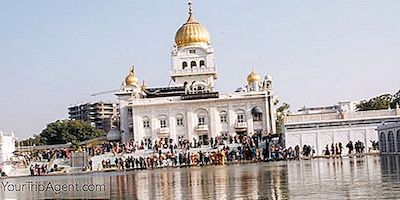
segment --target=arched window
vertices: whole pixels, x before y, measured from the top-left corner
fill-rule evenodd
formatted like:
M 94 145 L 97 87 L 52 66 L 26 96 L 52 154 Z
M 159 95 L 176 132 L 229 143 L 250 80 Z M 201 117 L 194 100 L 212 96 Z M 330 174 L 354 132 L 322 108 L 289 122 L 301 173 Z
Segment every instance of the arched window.
M 397 148 L 397 152 L 400 152 L 400 130 L 398 130 L 396 134 Z
M 176 122 L 177 126 L 184 126 L 183 119 L 183 115 L 182 114 L 178 114 L 176 117 Z
M 255 107 L 253 107 L 251 111 L 251 112 L 253 116 L 253 121 L 262 121 L 262 116 L 263 112 L 261 108 L 257 106 Z
M 150 128 L 150 119 L 147 117 L 143 117 L 143 128 Z
M 386 152 L 386 140 L 385 133 L 383 132 L 381 132 L 379 142 L 380 140 L 380 144 L 381 152 Z
M 187 66 L 187 62 L 185 61 L 183 62 L 182 63 L 182 69 L 185 69 Z
M 198 122 L 198 126 L 203 126 L 208 124 L 208 117 L 207 117 L 208 115 L 206 110 L 199 110 L 197 113 Z
M 197 88 L 197 92 L 199 93 L 203 93 L 204 91 L 204 86 L 200 85 L 198 85 Z
M 160 125 L 160 128 L 166 128 L 168 126 L 167 123 L 167 117 L 165 116 L 161 116 L 159 117 L 158 117 Z
M 243 110 L 238 110 L 236 111 L 237 117 L 237 121 L 238 123 L 242 123 L 246 121 L 245 115 L 245 111 Z
M 199 64 L 200 68 L 201 67 L 205 66 L 205 61 L 203 60 L 201 60 Z
M 191 68 L 198 66 L 197 65 L 195 61 L 191 61 Z
M 227 123 L 227 115 L 226 111 L 221 111 L 220 114 L 220 122 L 223 123 Z
M 389 131 L 388 134 L 388 152 L 395 152 L 395 144 L 394 135 L 392 131 Z

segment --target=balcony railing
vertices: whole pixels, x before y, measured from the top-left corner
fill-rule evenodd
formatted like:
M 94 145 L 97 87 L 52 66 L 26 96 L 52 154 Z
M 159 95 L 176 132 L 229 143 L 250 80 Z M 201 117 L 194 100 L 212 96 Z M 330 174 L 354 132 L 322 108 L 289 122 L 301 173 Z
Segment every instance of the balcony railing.
M 196 127 L 196 131 L 208 131 L 208 125 L 202 124 L 204 125 L 197 125 Z
M 217 98 L 219 97 L 219 93 L 217 92 L 208 92 L 206 93 L 189 94 L 182 95 L 181 98 L 183 100 L 187 100 L 200 99 Z
M 170 130 L 169 131 L 169 127 L 166 127 L 162 128 L 158 128 L 157 131 L 158 134 L 169 134 Z
M 247 122 L 238 122 L 234 123 L 234 128 L 237 129 L 247 129 Z
M 178 75 L 190 73 L 216 73 L 216 71 L 214 67 L 210 68 L 204 67 L 200 67 L 202 68 L 194 67 L 196 68 L 180 69 L 172 70 L 171 73 L 173 75 Z
M 353 112 L 333 113 L 324 113 L 310 114 L 306 114 L 292 115 L 286 116 L 285 123 L 293 123 L 312 122 L 329 121 L 336 120 L 357 119 L 377 118 L 398 116 L 395 109 L 384 109 L 382 110 L 360 111 Z

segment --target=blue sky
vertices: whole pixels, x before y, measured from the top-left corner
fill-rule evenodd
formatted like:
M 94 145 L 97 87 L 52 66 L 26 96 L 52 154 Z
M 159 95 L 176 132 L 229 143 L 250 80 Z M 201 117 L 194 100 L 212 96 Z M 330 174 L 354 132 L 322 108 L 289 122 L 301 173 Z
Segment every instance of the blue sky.
M 73 104 L 101 99 L 116 100 L 112 94 L 94 98 L 89 94 L 118 88 L 131 65 L 135 65 L 139 79 L 151 86 L 167 85 L 170 79 L 170 52 L 176 31 L 187 18 L 187 1 L 144 0 L 130 1 L 104 1 L 100 0 L 74 1 L 25 1 L 3 0 L 0 7 L 0 111 L 0 130 L 15 132 L 18 137 L 25 138 L 39 132 L 50 122 L 67 117 L 67 107 Z M 339 101 L 365 99 L 384 93 L 394 93 L 399 89 L 400 83 L 400 1 L 362 0 L 342 1 L 320 0 L 301 1 L 233 0 L 194 0 L 195 17 L 208 28 L 216 54 L 216 61 L 218 73 L 217 88 L 222 92 L 231 92 L 244 84 L 247 75 L 252 67 L 261 74 L 270 73 L 274 79 L 274 88 L 281 102 L 288 102 L 294 111 L 304 105 L 330 105 Z

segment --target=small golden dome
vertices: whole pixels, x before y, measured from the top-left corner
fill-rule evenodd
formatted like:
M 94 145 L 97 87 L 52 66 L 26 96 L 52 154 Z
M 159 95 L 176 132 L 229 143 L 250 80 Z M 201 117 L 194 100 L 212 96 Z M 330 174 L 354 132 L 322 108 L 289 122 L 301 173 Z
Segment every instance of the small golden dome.
M 175 36 L 175 42 L 179 48 L 180 47 L 185 46 L 191 44 L 200 43 L 204 43 L 208 44 L 210 41 L 210 35 L 206 28 L 200 23 L 194 19 L 192 12 L 192 5 L 190 1 L 189 4 L 189 15 L 188 19 L 178 30 Z
M 256 70 L 252 70 L 248 76 L 247 77 L 247 82 L 250 83 L 259 82 L 261 80 L 261 76 L 256 72 L 254 71 Z
M 137 84 L 138 83 L 138 79 L 135 74 L 134 67 L 131 67 L 131 68 L 126 78 L 125 79 L 125 85 L 129 86 L 133 86 Z

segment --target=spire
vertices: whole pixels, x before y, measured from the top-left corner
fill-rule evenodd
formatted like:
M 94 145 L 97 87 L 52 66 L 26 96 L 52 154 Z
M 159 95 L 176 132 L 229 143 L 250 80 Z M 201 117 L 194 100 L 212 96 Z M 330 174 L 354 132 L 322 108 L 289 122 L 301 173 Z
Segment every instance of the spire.
M 192 3 L 193 5 L 192 0 L 189 0 L 188 2 L 189 16 L 187 22 L 194 22 L 196 21 L 193 16 L 193 8 Z
M 130 73 L 135 74 L 135 67 L 133 66 L 131 66 L 130 71 Z
M 147 84 L 146 86 L 144 79 L 141 86 L 142 91 L 143 90 L 147 88 Z
M 192 8 L 193 10 L 192 5 L 192 0 L 189 0 L 188 4 L 189 8 L 189 15 L 192 15 L 193 11 Z

